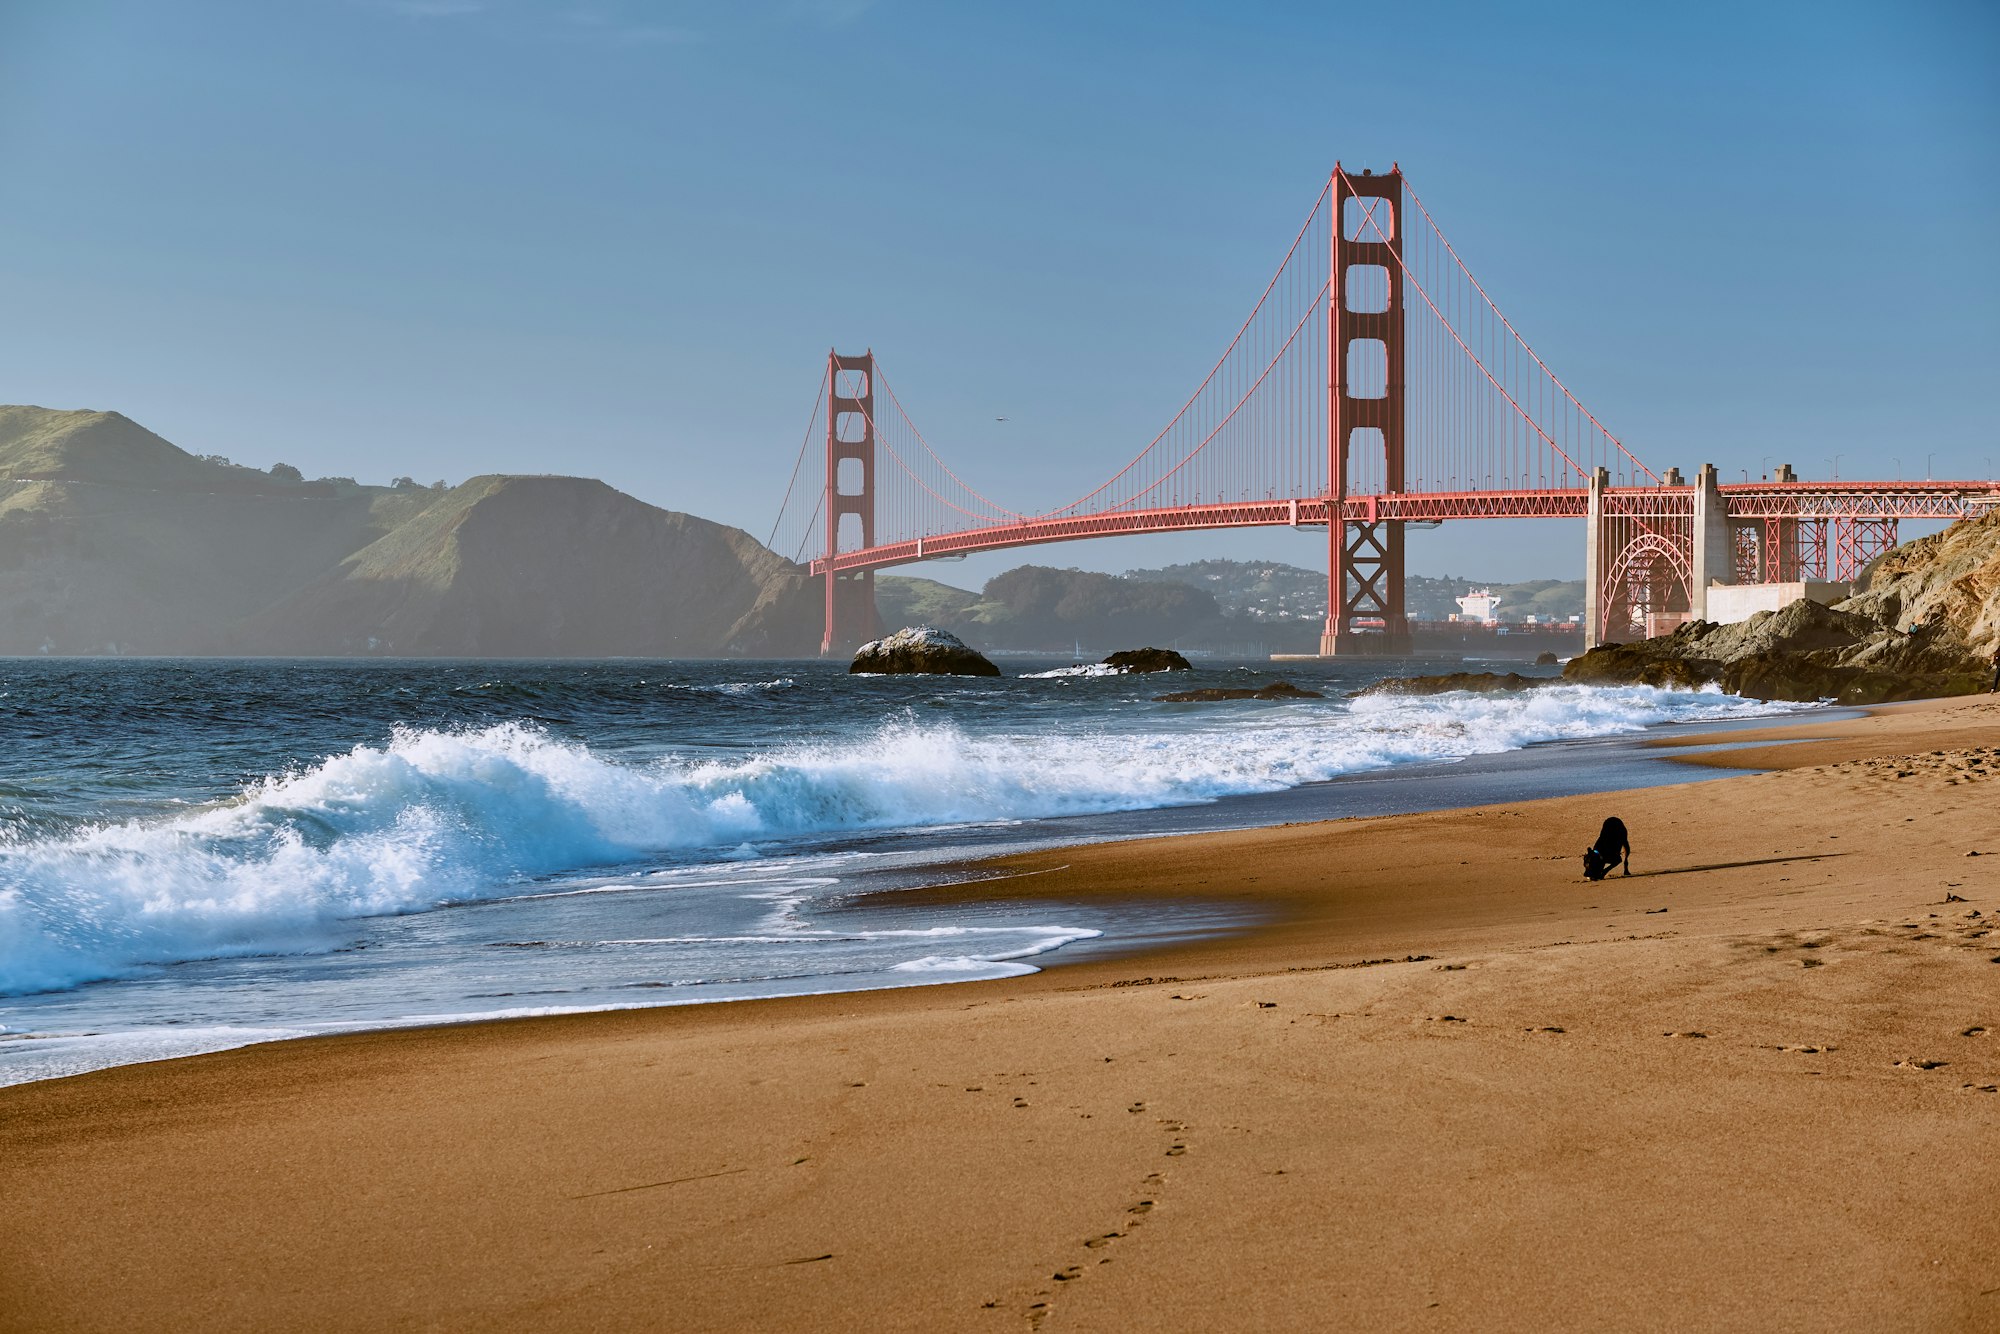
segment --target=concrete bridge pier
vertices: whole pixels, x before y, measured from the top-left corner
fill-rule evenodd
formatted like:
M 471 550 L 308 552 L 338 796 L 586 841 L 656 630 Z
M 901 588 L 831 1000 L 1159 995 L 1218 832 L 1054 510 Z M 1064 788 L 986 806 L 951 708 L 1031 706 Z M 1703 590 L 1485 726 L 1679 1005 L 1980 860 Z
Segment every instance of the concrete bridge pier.
M 1735 583 L 1733 541 L 1715 465 L 1705 463 L 1698 471 L 1694 491 L 1689 615 L 1691 619 L 1708 619 L 1708 590 L 1711 585 Z

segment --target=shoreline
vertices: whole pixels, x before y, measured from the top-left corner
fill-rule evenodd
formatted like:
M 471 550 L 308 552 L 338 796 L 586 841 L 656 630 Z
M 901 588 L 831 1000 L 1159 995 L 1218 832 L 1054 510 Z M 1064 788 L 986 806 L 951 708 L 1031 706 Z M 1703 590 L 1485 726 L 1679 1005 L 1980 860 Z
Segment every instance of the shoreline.
M 948 908 L 954 901 L 909 894 L 929 879 L 988 878 L 982 868 L 990 860 L 1106 843 L 1251 830 L 1269 826 L 1428 812 L 1482 805 L 1511 792 L 1517 799 L 1607 792 L 1690 781 L 1693 775 L 1653 748 L 1690 743 L 1736 745 L 1726 739 L 1746 729 L 1857 717 L 1855 710 L 1824 706 L 1776 715 L 1649 724 L 1639 732 L 1541 740 L 1503 751 L 1391 763 L 1264 793 L 1236 793 L 1201 803 L 976 824 L 946 831 L 924 826 L 867 833 L 850 849 L 887 862 L 846 872 L 834 901 L 893 910 L 900 904 Z M 482 1009 L 469 997 L 464 1008 L 329 1021 L 308 1015 L 210 1015 L 191 1022 L 118 1027 L 84 1009 L 77 1015 L 63 1009 L 63 998 L 88 997 L 96 986 L 119 987 L 117 979 L 45 994 L 54 1004 L 45 1010 L 34 996 L 15 1006 L 26 1024 L 0 1034 L 0 1088 L 152 1061 L 183 1059 L 267 1042 L 648 1008 L 828 995 L 980 980 L 976 978 L 869 978 L 844 984 L 831 972 L 803 989 L 792 978 L 772 977 L 766 990 L 700 990 L 671 999 L 611 997 L 590 1001 Z M 1052 901 L 1095 936 L 1037 954 L 1036 972 L 1102 957 L 1126 957 L 1156 948 L 1157 937 L 1198 939 L 1257 929 L 1262 915 L 1253 907 L 1239 908 L 1222 921 L 1194 906 L 1175 907 L 1190 920 L 1143 930 L 1144 904 L 1132 904 L 1108 919 L 1093 910 L 1105 897 L 1095 893 Z M 841 846 L 809 846 L 759 865 L 781 875 L 790 860 L 840 854 Z M 836 931 L 848 925 L 837 907 L 820 924 Z M 473 902 L 481 907 L 505 907 L 505 896 Z M 37 1016 L 56 1019 L 54 1026 L 33 1026 Z M 933 849 L 943 833 L 949 846 Z
M 892 892 L 936 901 L 1143 896 L 1269 906 L 1266 927 L 985 982 L 371 1032 L 277 1043 L 0 1089 L 0 1204 L 17 1223 L 0 1256 L 0 1329 L 159 1324 L 200 1308 L 214 1327 L 582 1327 L 657 1319 L 699 1328 L 1270 1328 L 1318 1314 L 1393 1328 L 1764 1326 L 1972 1328 L 2000 1314 L 2000 1170 L 1976 1150 L 2000 1125 L 2000 971 L 1983 921 L 2000 912 L 1991 811 L 2000 703 L 1977 696 L 1801 722 L 1652 741 L 1692 764 L 1765 773 L 1617 792 L 1642 872 L 1586 886 L 1573 869 L 1608 793 L 1037 850 L 982 863 L 1033 877 Z

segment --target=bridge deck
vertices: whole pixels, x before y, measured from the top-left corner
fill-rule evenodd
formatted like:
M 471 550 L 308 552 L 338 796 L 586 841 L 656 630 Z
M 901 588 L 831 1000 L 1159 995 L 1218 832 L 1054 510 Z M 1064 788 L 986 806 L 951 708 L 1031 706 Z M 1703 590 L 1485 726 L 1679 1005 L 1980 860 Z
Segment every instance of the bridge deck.
M 840 552 L 831 563 L 837 572 L 877 569 L 931 559 L 1048 543 L 1149 533 L 1260 527 L 1326 527 L 1333 504 L 1326 496 L 1125 510 L 1091 515 L 1045 516 Z M 1935 482 L 1813 482 L 1725 484 L 1720 487 L 1729 519 L 1785 518 L 1811 520 L 1846 518 L 1955 520 L 2000 506 L 2000 483 L 1939 480 Z M 1572 490 L 1514 490 L 1348 496 L 1340 506 L 1344 522 L 1437 522 L 1475 519 L 1584 518 L 1590 492 L 1578 487 Z M 1695 486 L 1616 487 L 1605 491 L 1606 504 L 1623 514 L 1667 516 L 1691 512 Z M 810 562 L 811 573 L 824 574 L 829 562 L 823 556 Z

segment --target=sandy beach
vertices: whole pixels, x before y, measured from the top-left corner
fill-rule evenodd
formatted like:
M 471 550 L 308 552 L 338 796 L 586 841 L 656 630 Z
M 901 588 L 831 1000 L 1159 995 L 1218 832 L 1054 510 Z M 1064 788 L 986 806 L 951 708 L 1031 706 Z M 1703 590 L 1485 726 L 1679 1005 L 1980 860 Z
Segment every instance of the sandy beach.
M 1643 791 L 1072 848 L 995 862 L 990 880 L 917 894 L 1060 901 L 1133 894 L 1257 905 L 1270 924 L 1242 935 L 958 986 L 539 1019 L 289 1042 L 0 1089 L 0 1327 L 11 1330 L 544 1329 L 828 1330 L 1751 1329 L 2000 1329 L 2000 793 L 2000 701 L 1983 696 L 1730 735 L 1690 762 L 1769 771 Z M 1585 883 L 1577 855 L 1608 813 L 1631 826 L 1637 875 Z

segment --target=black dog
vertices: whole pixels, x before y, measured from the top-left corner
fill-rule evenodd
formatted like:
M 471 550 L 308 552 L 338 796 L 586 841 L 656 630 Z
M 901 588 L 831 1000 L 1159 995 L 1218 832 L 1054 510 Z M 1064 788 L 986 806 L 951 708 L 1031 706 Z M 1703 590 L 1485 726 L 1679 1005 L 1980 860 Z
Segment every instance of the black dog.
M 1600 880 L 1622 861 L 1625 867 L 1624 874 L 1629 877 L 1631 849 L 1626 828 L 1619 817 L 1606 818 L 1596 843 L 1584 853 L 1584 873 L 1587 879 L 1594 881 Z

